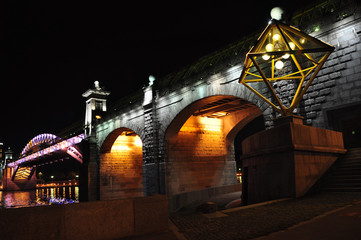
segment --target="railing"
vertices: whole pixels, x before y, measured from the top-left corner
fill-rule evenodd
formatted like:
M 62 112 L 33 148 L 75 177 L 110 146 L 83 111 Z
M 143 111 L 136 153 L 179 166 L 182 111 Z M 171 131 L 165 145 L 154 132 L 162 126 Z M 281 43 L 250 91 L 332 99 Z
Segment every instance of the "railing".
M 73 148 L 69 148 L 74 145 L 79 143 L 85 138 L 85 134 L 81 134 L 74 137 L 64 140 L 49 147 L 27 156 L 16 161 L 8 164 L 8 167 L 14 167 L 19 165 L 23 163 L 33 161 L 42 156 L 50 154 L 56 151 L 62 150 L 63 151 L 67 151 L 68 154 L 75 158 L 79 161 L 81 160 L 81 155 L 79 155 Z

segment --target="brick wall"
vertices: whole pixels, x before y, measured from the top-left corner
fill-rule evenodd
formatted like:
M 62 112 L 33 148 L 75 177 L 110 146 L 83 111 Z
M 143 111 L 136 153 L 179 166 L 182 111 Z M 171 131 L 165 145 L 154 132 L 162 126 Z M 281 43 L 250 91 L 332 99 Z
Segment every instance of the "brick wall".
M 318 127 L 328 127 L 327 120 L 325 114 L 328 109 L 330 109 L 344 106 L 348 104 L 356 103 L 361 101 L 361 15 L 359 12 L 342 20 L 326 19 L 328 21 L 321 26 L 321 32 L 312 34 L 314 36 L 335 46 L 335 51 L 332 53 L 319 73 L 318 76 L 310 87 L 308 92 L 303 97 L 304 101 L 302 105 L 306 124 Z
M 225 185 L 223 171 L 229 166 L 225 166 L 225 157 L 227 153 L 223 129 L 223 120 L 217 119 L 191 116 L 184 124 L 175 139 L 173 139 L 170 148 L 169 164 L 167 166 L 168 173 L 170 177 L 168 180 L 168 190 L 170 194 L 174 194 L 201 189 L 213 186 Z
M 191 115 L 184 123 L 177 134 L 166 137 L 166 177 L 168 196 L 173 196 L 181 193 L 195 191 L 207 188 L 236 184 L 236 165 L 234 149 L 234 139 L 240 129 L 255 118 L 263 114 L 256 106 L 250 106 L 249 108 L 234 112 L 224 117 L 218 118 L 211 118 Z M 168 131 L 172 132 L 178 123 L 179 118 L 183 118 L 182 116 L 190 113 L 184 110 L 174 121 L 174 125 L 171 125 Z
M 189 133 L 180 132 L 168 140 L 169 130 L 180 129 L 173 126 L 175 122 L 182 123 L 186 120 L 177 118 L 190 106 L 197 108 L 195 104 L 212 96 L 221 95 L 227 95 L 236 96 L 253 103 L 261 110 L 264 117 L 266 129 L 273 127 L 273 121 L 279 114 L 256 96 L 252 92 L 236 81 L 241 72 L 244 57 L 249 49 L 249 43 L 245 42 L 228 48 L 211 55 L 199 62 L 198 68 L 192 65 L 181 74 L 174 75 L 158 83 L 160 87 L 156 96 L 138 106 L 137 111 L 125 107 L 109 124 L 105 122 L 98 126 L 102 141 L 107 138 L 108 133 L 115 129 L 125 127 L 135 130 L 143 138 L 144 172 L 144 184 L 149 193 L 157 192 L 163 192 L 163 187 L 158 185 L 165 184 L 161 175 L 165 171 L 168 193 L 173 194 L 208 187 L 214 183 L 225 184 L 233 180 L 224 180 L 233 167 L 234 161 L 231 156 L 233 152 L 232 141 L 225 140 L 227 133 L 223 133 L 222 137 L 218 136 L 222 141 L 215 143 L 212 139 L 215 135 L 203 130 L 194 130 Z M 311 21 L 304 21 L 306 26 L 300 26 L 301 30 L 336 47 L 304 96 L 297 109 L 297 114 L 304 116 L 304 124 L 324 128 L 333 128 L 328 126 L 327 111 L 337 108 L 341 108 L 361 102 L 361 17 L 360 8 L 355 7 L 353 12 L 346 14 L 337 8 L 325 15 L 319 15 L 318 21 L 314 15 Z M 121 176 L 114 169 L 105 167 L 107 164 L 103 162 L 121 158 L 106 152 L 101 158 L 101 189 L 109 191 L 110 178 L 113 184 L 113 176 Z M 293 83 L 284 81 L 277 83 L 276 91 L 281 95 L 281 99 L 284 103 L 288 103 L 295 90 Z M 263 83 L 253 83 L 253 87 L 263 94 L 269 97 L 269 92 Z M 188 145 L 189 150 L 180 149 L 178 143 Z M 318 24 L 320 30 L 314 33 L 312 29 Z M 198 69 L 197 73 L 191 74 L 192 69 Z M 233 124 L 238 124 L 243 118 L 239 117 L 239 121 Z M 192 128 L 202 128 L 197 124 Z M 216 152 L 224 156 L 215 156 Z M 234 125 L 227 125 L 231 130 Z M 238 127 L 234 134 L 242 128 Z M 209 148 L 215 144 L 216 148 Z M 211 175 L 213 180 L 207 177 Z
M 142 142 L 139 136 L 127 136 L 124 134 L 118 136 L 109 152 L 101 154 L 100 161 L 100 193 L 101 199 L 114 199 L 143 196 L 143 180 L 142 173 L 143 163 Z

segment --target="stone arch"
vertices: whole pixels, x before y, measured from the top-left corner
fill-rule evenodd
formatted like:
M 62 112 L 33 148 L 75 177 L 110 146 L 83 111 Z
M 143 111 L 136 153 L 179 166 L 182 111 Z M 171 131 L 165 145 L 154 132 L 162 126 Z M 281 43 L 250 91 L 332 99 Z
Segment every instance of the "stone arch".
M 180 113 L 186 109 L 190 112 L 198 107 L 194 104 L 208 97 L 221 96 L 219 95 L 237 97 L 252 103 L 259 108 L 263 115 L 268 128 L 272 124 L 271 117 L 272 110 L 270 106 L 264 102 L 251 91 L 241 84 L 237 83 L 233 83 L 221 85 L 219 82 L 215 82 L 208 85 L 206 84 L 201 85 L 185 93 L 178 95 L 179 102 L 175 104 L 172 108 L 168 110 L 163 110 L 166 111 L 165 115 L 162 111 L 157 115 L 163 117 L 160 120 L 161 124 L 159 134 L 160 132 L 160 139 L 164 139 L 170 125 L 173 124 L 174 119 L 178 118 Z
M 110 152 L 111 148 L 118 137 L 120 135 L 124 132 L 127 131 L 131 131 L 138 135 L 140 137 L 136 132 L 129 128 L 123 127 L 122 127 L 114 130 L 109 133 L 102 143 L 100 149 L 100 153 L 103 153 Z
M 110 132 L 104 140 L 100 148 L 100 161 L 99 165 L 100 179 L 100 199 L 104 200 L 107 199 L 117 199 L 133 197 L 144 196 L 143 181 L 143 142 L 139 135 L 131 129 L 124 127 L 120 127 Z
M 257 117 L 261 116 L 263 112 L 257 105 L 238 96 L 218 94 L 202 98 L 192 102 L 186 106 L 180 111 L 169 125 L 164 135 L 166 174 L 167 192 L 170 197 L 187 192 L 192 192 L 212 187 L 219 187 L 236 184 L 236 166 L 233 143 L 235 137 L 238 131 L 248 123 Z
M 139 124 L 137 124 L 127 121 L 127 119 L 123 119 L 121 122 L 118 118 L 114 119 L 110 122 L 105 122 L 97 126 L 97 127 L 99 131 L 98 138 L 98 145 L 100 149 L 100 152 L 104 152 L 110 150 L 109 144 L 115 141 L 116 137 L 124 131 L 124 130 L 129 129 L 135 132 L 141 139 L 144 143 L 144 126 Z

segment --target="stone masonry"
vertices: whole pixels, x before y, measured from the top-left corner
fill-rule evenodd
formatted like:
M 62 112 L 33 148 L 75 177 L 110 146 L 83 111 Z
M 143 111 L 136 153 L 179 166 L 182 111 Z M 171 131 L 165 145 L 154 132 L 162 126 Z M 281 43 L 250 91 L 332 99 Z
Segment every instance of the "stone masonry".
M 232 114 L 226 117 L 223 124 L 229 128 L 223 132 L 222 143 L 212 145 L 224 146 L 223 150 L 210 149 L 224 154 L 216 162 L 222 163 L 222 169 L 235 163 L 233 141 L 238 131 L 254 118 L 262 114 L 267 129 L 273 127 L 273 119 L 279 115 L 271 107 L 242 85 L 237 82 L 241 73 L 245 55 L 252 45 L 253 37 L 249 37 L 207 56 L 177 72 L 155 81 L 154 85 L 145 88 L 142 95 L 131 102 L 126 102 L 121 107 L 117 106 L 110 108 L 107 114 L 96 126 L 97 145 L 101 151 L 100 155 L 104 154 L 109 151 L 120 129 L 125 128 L 129 129 L 139 136 L 143 144 L 143 187 L 145 196 L 154 193 L 166 193 L 170 195 L 202 188 L 217 187 L 233 183 L 235 179 L 235 172 L 216 173 L 215 178 L 220 175 L 218 180 L 213 183 L 210 172 L 200 170 L 205 168 L 194 163 L 193 173 L 183 167 L 196 156 L 201 157 L 199 153 L 192 150 L 185 152 L 171 147 L 181 143 L 196 146 L 193 137 L 199 137 L 198 141 L 203 141 L 201 135 L 194 134 L 187 139 L 181 130 L 184 125 L 198 109 L 214 100 L 214 97 L 235 97 L 246 101 L 252 105 L 255 112 L 240 111 L 237 120 Z M 356 2 L 348 1 L 351 5 L 339 9 L 328 7 L 331 1 L 322 7 L 323 14 L 313 14 L 312 19 L 302 24 L 298 20 L 310 12 L 306 11 L 292 20 L 300 23 L 299 28 L 309 34 L 332 45 L 336 48 L 321 70 L 296 110 L 298 114 L 304 117 L 304 124 L 315 127 L 330 128 L 327 111 L 361 103 L 361 14 L 360 7 Z M 285 102 L 289 95 L 293 93 L 295 86 L 290 83 L 280 83 L 277 87 Z M 267 89 L 256 83 L 254 86 L 259 92 L 267 94 Z M 186 175 L 200 176 L 203 182 L 197 187 L 195 183 L 196 179 Z M 183 154 L 187 155 L 183 160 L 178 158 Z M 204 143 L 199 150 L 208 145 Z M 173 167 L 178 164 L 178 170 Z M 101 179 L 108 176 L 100 176 Z

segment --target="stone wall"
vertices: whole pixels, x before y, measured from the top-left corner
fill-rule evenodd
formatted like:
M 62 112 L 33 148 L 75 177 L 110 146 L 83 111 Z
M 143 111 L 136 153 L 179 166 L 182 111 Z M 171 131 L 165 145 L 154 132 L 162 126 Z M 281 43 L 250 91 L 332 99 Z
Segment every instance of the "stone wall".
M 142 169 L 143 163 L 142 142 L 138 135 L 127 136 L 123 134 L 118 136 L 111 148 L 110 152 L 102 153 L 100 159 L 100 199 L 104 200 L 107 199 L 117 199 L 141 196 L 143 196 L 143 184 Z
M 306 94 L 305 94 L 301 103 L 301 113 L 305 118 L 305 124 L 325 128 L 330 128 L 326 115 L 328 110 L 343 107 L 349 104 L 361 103 L 361 13 L 359 9 L 358 12 L 339 21 L 333 17 L 325 18 L 320 25 L 320 31 L 311 33 L 311 35 L 332 45 L 336 48 L 326 62 Z
M 180 181 L 172 178 L 172 172 L 175 168 L 174 164 L 178 164 L 179 169 L 185 169 L 188 160 L 180 161 L 172 161 L 175 154 L 168 151 L 170 140 L 178 134 L 179 130 L 190 115 L 210 97 L 219 96 L 235 96 L 253 103 L 263 114 L 266 128 L 272 128 L 274 119 L 280 115 L 253 93 L 238 82 L 245 56 L 252 43 L 252 38 L 248 38 L 211 54 L 184 68 L 178 73 L 173 73 L 163 79 L 156 80 L 155 85 L 144 88 L 144 99 L 111 113 L 97 126 L 98 142 L 100 148 L 106 143 L 106 139 L 116 129 L 126 127 L 137 133 L 143 141 L 143 183 L 146 195 L 158 192 L 165 193 L 165 178 L 171 181 Z M 361 103 L 361 17 L 360 8 L 354 7 L 353 11 L 342 9 L 329 8 L 331 12 L 324 15 L 313 15 L 311 20 L 302 25 L 300 29 L 311 35 L 332 45 L 336 48 L 329 58 L 304 96 L 297 109 L 297 114 L 304 116 L 304 123 L 310 126 L 332 129 L 326 114 L 331 110 Z M 281 95 L 282 101 L 289 101 L 289 95 L 293 94 L 295 90 L 294 84 L 286 81 L 278 83 L 277 92 Z M 226 141 L 227 162 L 231 157 L 233 149 L 231 138 Z M 255 83 L 251 85 L 266 96 L 268 91 L 264 84 Z M 194 187 L 190 183 L 177 183 L 180 189 L 176 190 L 171 187 L 171 193 L 186 191 L 187 187 L 180 187 L 185 184 Z M 237 127 L 230 131 L 234 135 L 241 129 L 240 118 Z M 191 154 L 180 150 L 177 154 L 188 155 L 183 159 L 192 159 Z M 234 126 L 235 122 L 226 126 Z M 319 31 L 314 31 L 316 25 Z M 185 173 L 178 172 L 179 176 Z M 210 185 L 200 184 L 205 187 Z
M 0 230 L 2 239 L 15 240 L 25 240 L 30 239 L 47 240 L 51 239 L 58 240 L 85 239 L 89 240 L 108 239 L 118 239 L 129 236 L 149 234 L 154 232 L 165 231 L 168 227 L 168 214 L 167 197 L 159 195 L 157 196 L 119 200 L 98 201 L 74 204 L 35 207 L 12 209 L 0 209 Z
M 188 111 L 183 111 L 173 123 L 168 130 L 169 135 L 166 138 L 166 172 L 167 192 L 168 196 L 172 196 L 187 192 L 192 192 L 204 189 L 230 185 L 236 183 L 236 163 L 234 149 L 234 139 L 239 130 L 243 128 L 248 123 L 263 113 L 254 105 L 243 110 L 235 112 L 221 118 L 212 118 L 190 115 Z M 184 116 L 188 118 L 178 131 L 178 120 Z M 215 98 L 209 97 L 208 101 L 212 102 Z M 172 133 L 174 127 L 178 132 Z M 202 99 L 204 104 L 207 99 Z
M 235 169 L 234 162 L 225 162 L 225 158 L 227 154 L 225 139 L 223 131 L 223 122 L 219 119 L 213 119 L 191 116 L 184 124 L 180 130 L 176 139 L 172 139 L 172 143 L 169 150 L 169 155 L 167 167 L 167 174 L 170 176 L 167 181 L 168 185 L 168 194 L 173 195 L 183 192 L 192 191 L 215 186 L 233 184 L 235 183 Z M 225 182 L 226 174 L 234 174 L 234 182 Z

